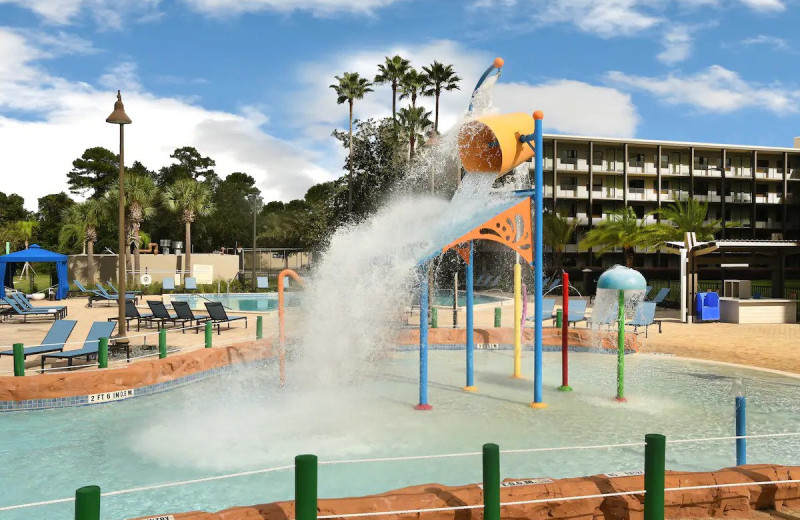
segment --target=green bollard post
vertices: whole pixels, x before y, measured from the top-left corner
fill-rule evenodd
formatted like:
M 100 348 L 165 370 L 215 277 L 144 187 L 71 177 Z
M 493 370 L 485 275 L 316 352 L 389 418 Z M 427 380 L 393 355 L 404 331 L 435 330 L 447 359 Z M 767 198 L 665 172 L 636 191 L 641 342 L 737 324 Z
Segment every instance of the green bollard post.
M 166 329 L 159 329 L 159 359 L 163 359 L 167 357 L 166 331 Z
M 563 309 L 558 309 L 556 315 L 556 326 L 559 330 L 562 328 L 563 318 Z
M 263 317 L 259 315 L 258 317 L 257 315 L 256 328 L 256 339 L 261 340 L 259 339 L 263 339 Z
M 500 520 L 500 456 L 498 444 L 488 443 L 483 445 L 483 474 L 484 520 Z
M 108 337 L 102 337 L 99 339 L 98 352 L 98 364 L 99 368 L 108 368 Z
M 496 307 L 494 311 L 494 327 L 497 328 L 501 327 L 501 318 L 502 310 L 500 307 Z
M 666 440 L 664 435 L 656 434 L 645 434 L 645 441 L 644 486 L 645 490 L 644 507 L 644 520 L 664 520 L 665 516 L 665 448 Z
M 431 309 L 431 328 L 438 328 L 438 309 L 434 307 L 434 308 Z
M 317 456 L 308 454 L 303 455 L 299 455 L 295 457 L 295 520 L 317 520 L 317 491 L 318 481 L 317 477 L 318 463 Z
M 78 488 L 75 494 L 75 520 L 100 520 L 100 487 L 95 485 Z
M 212 348 L 213 328 L 212 323 L 207 321 L 205 324 L 205 348 Z
M 24 376 L 25 364 L 24 347 L 22 343 L 13 344 L 13 368 L 14 376 Z
M 624 290 L 619 290 L 618 301 L 618 355 L 617 378 L 617 390 L 616 401 L 621 402 L 625 402 L 624 391 L 625 341 L 625 301 Z

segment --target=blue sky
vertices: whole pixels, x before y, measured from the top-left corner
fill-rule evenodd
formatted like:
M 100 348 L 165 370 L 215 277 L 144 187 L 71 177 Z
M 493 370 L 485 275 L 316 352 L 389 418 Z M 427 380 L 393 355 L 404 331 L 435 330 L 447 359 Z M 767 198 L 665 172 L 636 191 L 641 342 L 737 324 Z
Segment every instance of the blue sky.
M 256 177 L 267 200 L 300 197 L 311 184 L 340 176 L 344 151 L 329 133 L 346 125 L 346 107 L 338 105 L 330 87 L 334 75 L 353 70 L 372 78 L 384 56 L 400 53 L 419 67 L 437 60 L 452 64 L 463 79 L 462 90 L 447 95 L 442 102 L 442 128 L 451 127 L 462 113 L 475 80 L 496 55 L 507 61 L 493 100 L 496 110 L 545 111 L 545 129 L 549 132 L 784 146 L 800 133 L 799 0 L 463 0 L 0 0 L 0 191 L 21 193 L 32 210 L 36 197 L 63 190 L 71 161 L 87 147 L 101 145 L 117 151 L 117 129 L 104 123 L 119 87 L 134 123 L 126 129 L 126 157 L 156 169 L 170 162 L 169 152 L 187 144 L 216 159 L 220 175 L 242 170 Z M 355 106 L 358 118 L 390 115 L 390 91 L 381 87 Z M 430 109 L 432 99 L 421 100 Z

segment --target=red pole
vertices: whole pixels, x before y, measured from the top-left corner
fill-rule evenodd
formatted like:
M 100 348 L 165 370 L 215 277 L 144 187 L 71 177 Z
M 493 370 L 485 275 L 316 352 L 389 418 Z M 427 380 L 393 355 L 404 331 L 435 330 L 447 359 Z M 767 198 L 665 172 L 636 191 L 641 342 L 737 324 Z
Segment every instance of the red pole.
M 562 384 L 559 388 L 560 391 L 571 391 L 568 381 L 568 334 L 569 312 L 569 277 L 567 272 L 564 272 L 562 276 L 562 327 Z

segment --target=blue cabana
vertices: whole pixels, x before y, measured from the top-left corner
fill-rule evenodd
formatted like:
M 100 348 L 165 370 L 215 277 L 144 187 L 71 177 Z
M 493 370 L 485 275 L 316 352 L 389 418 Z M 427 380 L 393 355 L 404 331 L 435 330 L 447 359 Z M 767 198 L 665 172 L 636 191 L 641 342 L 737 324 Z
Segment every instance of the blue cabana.
M 67 268 L 68 256 L 43 249 L 39 245 L 33 244 L 28 249 L 14 252 L 6 255 L 0 256 L 0 278 L 3 282 L 0 286 L 0 298 L 5 297 L 5 287 L 13 288 L 13 277 L 17 263 L 32 262 L 52 262 L 56 263 L 56 270 L 58 282 L 56 294 L 56 299 L 62 299 L 66 297 L 69 287 Z

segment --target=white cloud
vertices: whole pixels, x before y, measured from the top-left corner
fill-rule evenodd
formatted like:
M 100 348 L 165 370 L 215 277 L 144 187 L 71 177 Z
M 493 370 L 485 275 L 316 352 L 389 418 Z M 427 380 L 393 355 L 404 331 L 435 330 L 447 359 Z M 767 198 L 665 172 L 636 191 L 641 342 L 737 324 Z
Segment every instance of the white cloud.
M 11 4 L 31 10 L 49 23 L 61 25 L 73 22 L 76 17 L 84 11 L 88 12 L 101 28 L 117 29 L 122 26 L 123 20 L 138 19 L 150 20 L 154 17 L 161 0 L 0 0 L 0 4 Z
M 765 45 L 780 50 L 786 50 L 790 48 L 788 40 L 778 37 L 766 35 L 759 35 L 757 36 L 748 38 L 741 41 L 742 44 L 747 46 L 758 45 Z
M 658 54 L 657 58 L 664 63 L 671 64 L 686 60 L 691 52 L 692 37 L 687 26 L 679 26 L 673 27 L 666 31 L 662 38 L 662 43 L 664 47 L 663 51 Z
M 619 86 L 652 94 L 668 104 L 679 105 L 689 105 L 703 110 L 727 113 L 748 108 L 756 108 L 766 110 L 779 115 L 798 112 L 797 104 L 800 100 L 800 91 L 792 90 L 779 85 L 767 86 L 745 81 L 739 74 L 717 64 L 695 74 L 682 76 L 672 74 L 665 77 L 655 77 L 633 76 L 616 71 L 610 72 L 607 76 L 610 82 Z
M 786 10 L 783 0 L 739 0 L 744 4 L 754 10 L 764 12 L 778 12 Z
M 307 11 L 313 14 L 326 16 L 338 13 L 357 13 L 369 15 L 376 10 L 403 0 L 183 0 L 196 10 L 216 16 L 230 16 L 245 13 L 264 11 L 272 11 L 285 13 L 295 11 Z
M 137 78 L 133 64 L 125 63 L 113 74 L 104 75 L 103 82 L 109 90 L 102 90 L 88 83 L 78 83 L 51 76 L 36 63 L 44 54 L 15 32 L 0 28 L 0 115 L 0 140 L 3 144 L 3 152 L 0 156 L 0 176 L 3 180 L 1 191 L 23 195 L 28 209 L 35 209 L 37 197 L 67 189 L 66 176 L 73 160 L 89 147 L 102 146 L 114 151 L 118 149 L 118 131 L 104 121 L 113 108 L 117 85 L 110 79 L 122 72 L 123 95 L 126 111 L 134 122 L 126 128 L 126 163 L 139 160 L 149 167 L 156 169 L 172 162 L 168 155 L 179 146 L 194 146 L 217 161 L 217 171 L 223 176 L 234 171 L 244 171 L 254 176 L 267 199 L 287 199 L 302 196 L 310 185 L 332 178 L 330 174 L 318 166 L 313 153 L 270 135 L 262 129 L 268 119 L 248 106 L 247 116 L 207 109 L 182 99 L 158 97 L 145 91 Z M 30 119 L 6 115 L 19 112 L 30 114 Z
M 370 79 L 374 77 L 377 65 L 387 57 L 398 54 L 411 60 L 412 65 L 418 67 L 430 64 L 434 59 L 454 66 L 456 73 L 463 78 L 460 90 L 443 93 L 440 104 L 440 131 L 447 131 L 465 115 L 475 81 L 496 56 L 464 47 L 448 39 L 421 45 L 393 46 L 385 49 L 345 53 L 325 63 L 302 64 L 301 79 L 307 84 L 301 91 L 292 93 L 292 99 L 298 108 L 296 124 L 305 130 L 311 139 L 322 139 L 330 135 L 332 127 L 347 128 L 347 109 L 345 105 L 337 105 L 335 93 L 329 87 L 335 75 L 347 71 L 355 71 Z M 639 117 L 629 95 L 613 89 L 565 79 L 549 81 L 539 85 L 520 83 L 506 83 L 501 79 L 494 88 L 494 110 L 531 112 L 537 109 L 545 110 L 547 128 L 552 131 L 613 136 L 634 136 Z M 355 103 L 356 118 L 385 117 L 391 116 L 391 92 L 388 87 L 376 86 L 375 91 Z M 433 111 L 434 103 L 433 98 L 420 98 L 417 103 Z M 527 65 L 507 62 L 504 70 Z M 403 99 L 397 107 L 405 106 L 409 101 Z M 339 161 L 344 152 L 339 152 L 335 160 Z

